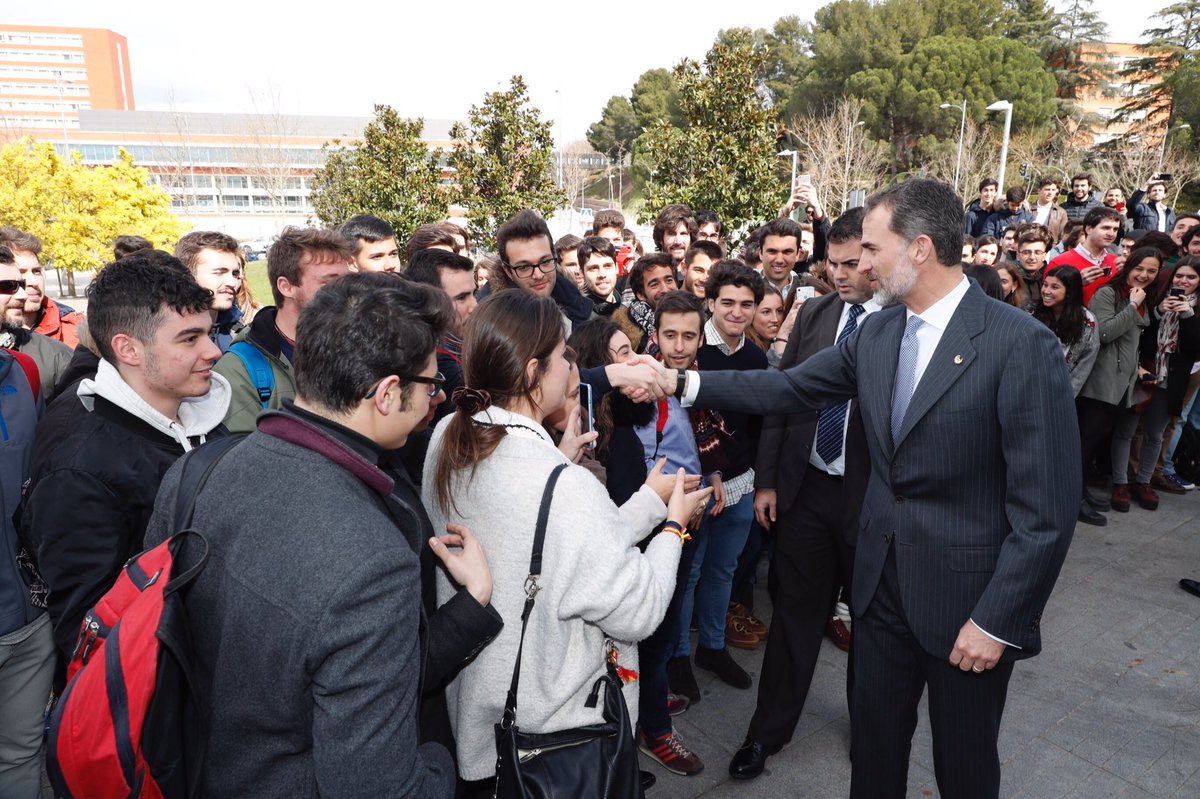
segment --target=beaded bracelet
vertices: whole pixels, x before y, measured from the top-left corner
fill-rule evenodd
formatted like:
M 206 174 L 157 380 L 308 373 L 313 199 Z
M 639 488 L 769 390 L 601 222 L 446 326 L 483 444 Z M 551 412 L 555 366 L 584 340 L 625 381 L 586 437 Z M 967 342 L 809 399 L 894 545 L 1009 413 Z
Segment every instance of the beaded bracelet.
M 682 544 L 692 539 L 692 536 L 687 532 L 687 528 L 678 524 L 677 522 L 669 521 L 663 525 L 662 532 L 668 532 L 677 536 Z

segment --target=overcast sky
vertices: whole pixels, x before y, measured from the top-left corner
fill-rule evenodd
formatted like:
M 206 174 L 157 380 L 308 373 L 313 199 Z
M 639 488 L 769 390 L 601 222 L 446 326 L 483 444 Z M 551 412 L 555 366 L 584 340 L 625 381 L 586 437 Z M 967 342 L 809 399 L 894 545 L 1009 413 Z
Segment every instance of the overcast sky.
M 287 113 L 369 115 L 375 102 L 391 104 L 405 117 L 464 118 L 469 107 L 519 73 L 527 80 L 534 104 L 562 126 L 553 132 L 568 142 L 582 137 L 612 95 L 627 95 L 639 75 L 647 69 L 672 66 L 684 57 L 701 59 L 720 29 L 739 26 L 769 27 L 778 17 L 793 13 L 807 20 L 826 0 L 760 0 L 714 4 L 702 12 L 698 4 L 656 3 L 617 4 L 531 0 L 508 2 L 383 3 L 346 0 L 316 4 L 215 0 L 178 5 L 133 0 L 99 3 L 76 0 L 43 0 L 39 3 L 11 4 L 0 18 L 6 23 L 108 28 L 128 38 L 137 108 L 147 110 L 252 111 L 254 95 L 261 110 L 277 108 Z M 1136 41 L 1147 26 L 1148 16 L 1168 3 L 1164 1 L 1097 0 L 1095 6 L 1109 26 L 1111 41 Z

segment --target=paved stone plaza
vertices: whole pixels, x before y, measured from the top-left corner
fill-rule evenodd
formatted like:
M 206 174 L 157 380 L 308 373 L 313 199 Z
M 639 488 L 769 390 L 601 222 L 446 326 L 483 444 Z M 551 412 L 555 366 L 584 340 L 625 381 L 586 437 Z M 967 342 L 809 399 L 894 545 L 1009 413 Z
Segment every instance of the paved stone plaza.
M 1043 654 L 1015 665 L 1000 741 L 1003 775 L 1001 796 L 1024 799 L 1200 797 L 1200 600 L 1178 588 L 1179 577 L 1200 577 L 1200 491 L 1181 496 L 1164 495 L 1158 511 L 1110 512 L 1107 528 L 1079 525 L 1065 566 L 1043 617 Z M 747 692 L 730 688 L 705 671 L 696 670 L 704 700 L 674 721 L 685 740 L 706 762 L 706 771 L 690 779 L 669 774 L 643 756 L 643 765 L 659 777 L 648 797 L 802 797 L 814 799 L 847 797 L 850 777 L 848 716 L 844 689 L 846 656 L 826 640 L 809 699 L 793 742 L 768 762 L 766 773 L 750 783 L 736 783 L 727 774 L 728 761 L 744 736 L 757 690 L 762 651 L 731 651 L 756 682 Z M 909 780 L 909 797 L 936 797 L 929 729 L 923 708 L 914 743 Z M 770 604 L 761 590 L 756 605 L 769 623 Z

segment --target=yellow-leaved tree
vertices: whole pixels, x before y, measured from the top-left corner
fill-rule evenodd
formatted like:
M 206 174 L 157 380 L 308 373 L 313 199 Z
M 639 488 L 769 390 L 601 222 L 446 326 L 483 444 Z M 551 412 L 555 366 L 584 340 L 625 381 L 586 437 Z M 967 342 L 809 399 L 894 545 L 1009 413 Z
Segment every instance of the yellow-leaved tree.
M 11 225 L 37 236 L 44 243 L 43 260 L 67 271 L 68 293 L 74 294 L 73 272 L 93 270 L 112 260 L 112 243 L 118 235 L 141 235 L 161 248 L 174 243 L 189 227 L 170 211 L 170 196 L 159 187 L 150 183 L 148 171 L 135 165 L 131 156 L 121 149 L 117 163 L 105 166 L 83 166 L 77 152 L 69 159 L 62 159 L 51 144 L 24 138 L 0 148 L 0 225 Z

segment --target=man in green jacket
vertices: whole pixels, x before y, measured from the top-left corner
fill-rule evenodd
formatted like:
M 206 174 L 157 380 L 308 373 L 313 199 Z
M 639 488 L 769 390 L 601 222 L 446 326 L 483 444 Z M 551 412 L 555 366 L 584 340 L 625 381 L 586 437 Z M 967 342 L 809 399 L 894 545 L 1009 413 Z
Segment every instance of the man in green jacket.
M 248 433 L 254 430 L 257 417 L 263 409 L 280 409 L 285 399 L 294 399 L 296 394 L 293 363 L 297 321 L 303 309 L 322 286 L 346 274 L 353 257 L 352 246 L 335 231 L 287 227 L 268 251 L 268 271 L 275 307 L 261 308 L 250 325 L 239 333 L 230 350 L 223 355 L 214 369 L 231 384 L 232 398 L 224 424 L 232 433 Z

